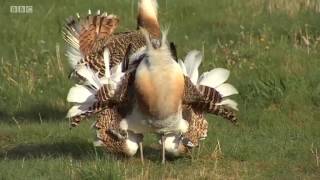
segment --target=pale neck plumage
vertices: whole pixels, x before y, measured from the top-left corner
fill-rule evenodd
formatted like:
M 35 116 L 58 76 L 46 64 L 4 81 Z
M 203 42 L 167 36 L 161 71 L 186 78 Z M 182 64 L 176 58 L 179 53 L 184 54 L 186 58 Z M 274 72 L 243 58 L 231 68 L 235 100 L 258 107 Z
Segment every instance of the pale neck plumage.
M 166 68 L 169 66 L 175 66 L 175 63 L 169 51 L 170 50 L 168 50 L 164 48 L 161 48 L 153 50 L 148 53 L 148 58 L 146 59 L 148 67 L 151 68 L 158 68 L 163 69 L 161 68 Z

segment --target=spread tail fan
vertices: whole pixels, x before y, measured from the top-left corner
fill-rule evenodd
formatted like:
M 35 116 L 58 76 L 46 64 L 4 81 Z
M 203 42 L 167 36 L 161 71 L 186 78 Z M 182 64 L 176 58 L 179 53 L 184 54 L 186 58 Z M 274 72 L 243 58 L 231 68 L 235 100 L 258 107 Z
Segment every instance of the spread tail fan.
M 83 57 L 82 53 L 80 51 L 79 35 L 75 32 L 70 30 L 65 30 L 64 35 L 64 40 L 66 41 L 67 45 L 66 56 L 68 57 L 68 61 L 71 67 L 74 69 L 76 65 L 80 62 Z
M 153 38 L 157 38 L 158 40 L 161 36 L 160 27 L 158 20 L 158 7 L 157 0 L 139 0 L 138 9 L 138 28 L 142 27 L 148 31 L 152 37 Z
M 100 14 L 99 10 L 96 15 L 91 15 L 91 11 L 89 9 L 88 15 L 81 19 L 78 13 L 76 17 L 70 17 L 66 20 L 65 27 L 63 32 L 64 38 L 67 44 L 67 52 L 66 54 L 69 60 L 69 62 L 72 68 L 75 68 L 76 65 L 80 63 L 84 56 L 95 50 L 95 46 L 99 45 L 99 41 L 106 38 L 111 35 L 118 26 L 119 20 L 115 15 L 109 15 L 106 13 Z

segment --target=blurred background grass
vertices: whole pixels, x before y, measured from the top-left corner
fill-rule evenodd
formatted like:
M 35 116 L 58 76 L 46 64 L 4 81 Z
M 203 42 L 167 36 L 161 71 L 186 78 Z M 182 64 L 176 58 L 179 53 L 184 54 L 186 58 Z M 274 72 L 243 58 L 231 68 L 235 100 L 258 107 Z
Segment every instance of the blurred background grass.
M 61 32 L 65 18 L 78 12 L 84 15 L 89 8 L 94 11 L 99 9 L 119 15 L 121 22 L 119 31 L 131 30 L 136 27 L 136 12 L 137 0 L 104 0 L 88 1 L 84 0 L 54 1 L 26 0 L 2 0 L 0 4 L 0 129 L 0 179 L 151 179 L 281 179 L 316 179 L 320 177 L 319 153 L 320 143 L 320 54 L 319 50 L 320 34 L 320 0 L 178 0 L 173 1 L 165 0 L 159 1 L 161 25 L 170 27 L 169 39 L 177 44 L 179 57 L 183 58 L 192 48 L 204 51 L 205 61 L 201 67 L 202 71 L 217 67 L 223 67 L 231 70 L 231 81 L 241 94 L 236 98 L 240 106 L 240 127 L 235 127 L 220 118 L 208 116 L 210 126 L 208 139 L 189 157 L 177 159 L 161 167 L 155 139 L 153 136 L 148 137 L 146 151 L 147 162 L 145 166 L 141 165 L 138 157 L 127 159 L 116 158 L 92 146 L 93 133 L 89 128 L 89 121 L 70 131 L 68 127 L 68 122 L 64 117 L 70 105 L 65 102 L 66 95 L 72 83 L 66 78 L 70 70 L 65 56 Z M 10 6 L 29 5 L 33 6 L 33 14 L 10 14 Z

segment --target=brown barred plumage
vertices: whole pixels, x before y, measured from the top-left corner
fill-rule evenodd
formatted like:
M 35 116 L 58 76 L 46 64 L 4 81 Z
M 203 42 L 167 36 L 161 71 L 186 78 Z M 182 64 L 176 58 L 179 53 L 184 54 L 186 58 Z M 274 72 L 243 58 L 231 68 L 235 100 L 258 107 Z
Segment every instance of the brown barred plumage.
M 183 103 L 188 105 L 201 101 L 203 101 L 202 95 L 201 94 L 197 88 L 191 81 L 189 77 L 185 76 L 184 77 L 184 83 L 185 87 L 184 88 L 184 96 Z
M 75 37 L 79 39 L 79 44 L 81 52 L 85 55 L 89 54 L 94 50 L 97 45 L 96 43 L 104 39 L 107 39 L 114 31 L 117 27 L 119 22 L 119 20 L 116 16 L 112 15 L 107 16 L 103 14 L 103 15 L 98 14 L 96 15 L 88 15 L 84 18 L 80 19 L 80 17 L 76 18 L 75 17 L 71 17 L 67 20 L 66 25 L 66 30 L 71 32 L 73 33 Z
M 212 103 L 210 103 L 207 107 L 206 111 L 209 113 L 214 114 L 218 116 L 220 116 L 228 120 L 232 123 L 236 125 L 237 125 L 238 121 L 237 123 L 238 119 L 235 113 L 235 112 L 224 106 L 218 105 L 216 105 Z
M 99 102 L 106 102 L 112 98 L 113 94 L 111 92 L 111 87 L 107 84 L 104 85 L 100 88 L 96 94 L 96 97 Z
M 72 17 L 68 19 L 65 28 L 65 36 L 64 38 L 67 43 L 73 46 L 75 42 L 69 36 L 70 33 L 79 41 L 77 46 L 79 46 L 80 50 L 83 55 L 83 59 L 79 60 L 78 64 L 84 64 L 88 65 L 91 69 L 98 73 L 99 77 L 103 77 L 105 69 L 103 58 L 103 53 L 106 48 L 108 48 L 110 55 L 110 68 L 111 68 L 123 61 L 125 57 L 129 56 L 135 52 L 146 44 L 145 39 L 143 35 L 140 31 L 136 30 L 128 32 L 113 33 L 119 23 L 119 19 L 115 15 L 106 16 L 98 14 L 93 16 L 89 15 L 85 18 L 81 19 Z M 130 45 L 130 54 L 128 54 L 127 50 Z
M 194 85 L 192 83 L 189 77 L 185 77 L 185 85 L 184 100 L 184 104 L 189 105 L 197 112 L 208 113 L 214 114 L 222 117 L 230 121 L 234 124 L 238 123 L 237 122 L 237 118 L 234 111 L 222 105 L 214 105 L 222 101 L 222 96 L 216 89 L 205 86 L 200 85 L 198 88 Z
M 200 85 L 198 88 L 199 92 L 200 92 L 202 97 L 204 101 L 209 102 L 209 101 L 214 104 L 222 101 L 222 97 L 220 93 L 216 90 L 213 88 L 212 88 L 205 86 Z
M 89 117 L 95 114 L 97 114 L 101 111 L 105 109 L 108 105 L 107 103 L 101 102 L 97 101 L 99 102 L 92 103 L 94 104 L 88 108 L 90 109 L 86 112 L 82 114 L 75 116 L 70 119 L 71 126 L 74 127 L 78 126 L 79 124 L 84 118 Z
M 116 106 L 114 106 L 106 109 L 105 109 L 98 114 L 97 120 L 94 126 L 97 132 L 97 140 L 102 142 L 102 147 L 103 147 L 109 152 L 123 155 L 127 156 L 131 156 L 133 155 L 127 143 L 127 139 L 125 138 L 121 139 L 114 135 L 110 130 L 111 129 L 116 131 L 121 132 L 119 128 L 119 124 L 123 116 L 121 114 Z M 143 137 L 143 136 L 130 133 L 130 136 L 138 140 L 136 141 L 141 141 Z M 123 133 L 124 135 L 125 137 L 125 133 Z
M 110 68 L 120 63 L 124 60 L 125 57 L 129 56 L 133 53 L 135 52 L 146 44 L 145 39 L 141 32 L 139 31 L 133 31 L 129 32 L 125 32 L 117 33 L 111 35 L 104 39 L 99 40 L 95 45 L 92 50 L 93 57 L 94 56 L 98 56 L 98 58 L 93 59 L 89 57 L 84 60 L 84 62 L 92 62 L 100 64 L 99 68 L 98 69 L 94 69 L 95 71 L 100 72 L 100 68 L 104 69 L 103 58 L 101 58 L 103 54 L 104 48 L 108 48 L 110 52 Z M 127 50 L 130 46 L 130 54 L 128 54 Z
M 130 107 L 126 105 L 132 98 L 129 97 L 133 94 L 130 94 L 130 93 L 129 87 L 130 89 L 134 80 L 134 72 L 128 72 L 124 77 L 122 81 L 123 82 L 120 86 L 114 93 L 112 96 L 110 93 L 110 89 L 107 84 L 103 86 L 96 92 L 96 97 L 98 101 L 92 104 L 87 112 L 71 118 L 71 126 L 73 127 L 78 126 L 78 125 L 81 121 L 83 119 L 92 115 L 97 114 L 101 111 L 108 109 L 110 105 L 117 106 L 120 110 L 121 111 L 128 111 L 126 112 L 127 114 L 130 108 Z M 123 110 L 124 105 L 126 110 Z
M 110 67 L 108 68 L 111 68 L 125 60 L 124 58 L 129 56 L 145 45 L 145 40 L 143 35 L 138 31 L 134 31 L 130 32 L 127 32 L 114 34 L 108 37 L 108 39 L 103 39 L 97 43 L 92 51 L 92 53 L 88 55 L 78 63 L 84 63 L 88 65 L 88 66 L 96 72 L 98 72 L 99 77 L 103 77 L 105 69 L 104 65 L 103 56 L 103 52 L 105 48 L 109 48 L 108 49 L 110 53 Z M 130 50 L 128 53 L 127 49 L 129 49 L 130 46 Z
M 98 132 L 97 139 L 102 141 L 108 151 L 118 153 L 124 153 L 121 151 L 125 150 L 125 140 L 123 139 L 118 139 L 110 133 L 109 129 L 119 129 L 119 124 L 122 118 L 120 114 L 118 112 L 117 108 L 113 107 L 112 108 L 108 108 L 103 110 L 103 111 L 98 114 L 97 120 L 94 126 Z
M 193 108 L 185 106 L 183 110 L 183 118 L 188 121 L 189 125 L 189 129 L 187 133 L 183 136 L 187 138 L 193 143 L 194 146 L 198 146 L 199 144 L 199 140 L 203 138 L 207 137 L 208 125 L 208 123 L 203 113 L 204 112 L 199 112 L 194 110 Z

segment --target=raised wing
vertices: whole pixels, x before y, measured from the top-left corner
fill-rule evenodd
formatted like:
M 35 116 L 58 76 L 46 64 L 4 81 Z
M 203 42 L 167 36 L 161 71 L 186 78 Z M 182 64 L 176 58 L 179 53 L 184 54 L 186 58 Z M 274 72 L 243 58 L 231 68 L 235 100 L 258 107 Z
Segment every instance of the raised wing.
M 233 123 L 237 123 L 237 118 L 234 111 L 238 110 L 237 108 L 237 103 L 227 97 L 239 93 L 231 84 L 225 83 L 229 76 L 229 71 L 225 69 L 221 68 L 217 68 L 210 71 L 203 73 L 199 78 L 198 72 L 198 68 L 202 60 L 202 56 L 201 56 L 199 51 L 191 51 L 187 56 L 184 64 L 181 60 L 179 63 L 181 67 L 185 72 L 185 89 L 184 104 L 190 106 L 196 112 L 209 113 L 214 114 L 220 116 L 229 120 Z

